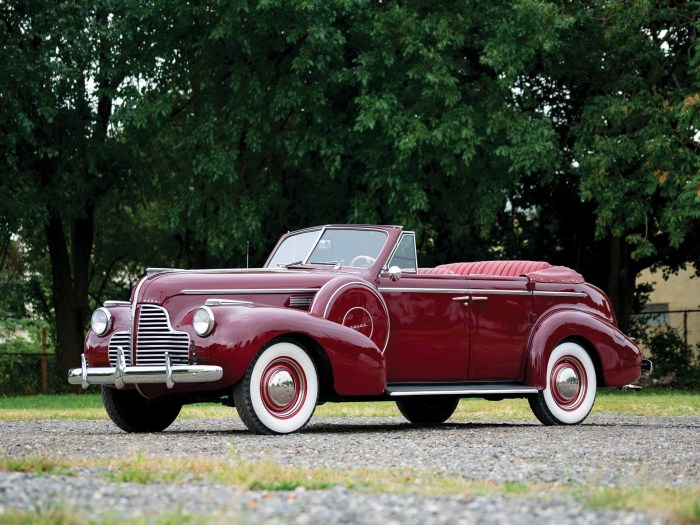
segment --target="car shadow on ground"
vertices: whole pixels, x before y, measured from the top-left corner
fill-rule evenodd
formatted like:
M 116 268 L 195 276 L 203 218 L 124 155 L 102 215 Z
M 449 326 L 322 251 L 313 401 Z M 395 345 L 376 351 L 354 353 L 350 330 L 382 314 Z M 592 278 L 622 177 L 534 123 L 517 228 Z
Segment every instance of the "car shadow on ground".
M 379 423 L 375 424 L 369 423 L 330 423 L 326 421 L 311 423 L 308 426 L 297 432 L 289 435 L 302 434 L 374 434 L 422 432 L 444 432 L 467 429 L 522 428 L 528 428 L 542 426 L 536 422 L 527 422 L 519 423 L 505 422 L 501 423 L 495 422 L 482 423 L 464 422 L 446 423 L 434 426 L 420 426 L 402 422 L 396 423 Z M 221 435 L 255 435 L 246 429 L 235 428 L 227 429 L 207 429 L 203 424 L 201 428 L 193 429 L 179 429 L 175 428 L 166 430 L 165 433 L 189 435 L 196 434 Z

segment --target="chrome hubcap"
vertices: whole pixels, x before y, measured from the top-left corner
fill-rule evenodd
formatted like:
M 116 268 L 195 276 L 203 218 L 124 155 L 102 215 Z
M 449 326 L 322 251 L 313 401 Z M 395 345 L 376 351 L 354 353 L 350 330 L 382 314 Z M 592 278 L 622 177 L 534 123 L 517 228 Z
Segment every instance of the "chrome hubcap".
M 295 396 L 296 386 L 291 374 L 285 370 L 279 370 L 271 374 L 268 381 L 267 387 L 269 398 L 273 403 L 279 407 L 285 407 L 291 403 Z
M 570 366 L 564 366 L 556 373 L 555 384 L 557 391 L 562 398 L 568 401 L 574 398 L 579 391 L 579 378 L 575 369 Z

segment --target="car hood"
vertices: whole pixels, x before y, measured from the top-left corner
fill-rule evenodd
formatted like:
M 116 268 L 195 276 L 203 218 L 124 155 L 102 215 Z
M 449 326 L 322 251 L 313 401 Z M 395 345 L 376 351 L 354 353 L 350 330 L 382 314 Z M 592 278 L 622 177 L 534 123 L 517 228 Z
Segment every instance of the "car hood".
M 313 293 L 330 280 L 342 273 L 337 271 L 270 269 L 245 269 L 241 270 L 189 270 L 167 271 L 146 277 L 135 289 L 138 303 L 162 304 L 172 297 L 185 294 L 210 295 L 223 294 L 255 295 L 257 293 Z

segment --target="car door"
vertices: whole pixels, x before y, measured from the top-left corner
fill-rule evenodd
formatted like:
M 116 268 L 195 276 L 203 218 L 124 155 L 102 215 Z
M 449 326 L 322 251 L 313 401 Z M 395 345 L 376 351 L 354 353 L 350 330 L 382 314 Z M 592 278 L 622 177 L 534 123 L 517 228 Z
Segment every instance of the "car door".
M 468 309 L 461 302 L 453 299 L 466 293 L 466 280 L 457 276 L 423 276 L 416 274 L 404 274 L 398 282 L 394 282 L 387 276 L 380 276 L 379 289 L 387 305 L 390 319 L 390 334 L 385 356 L 388 383 L 404 382 L 467 381 L 469 373 Z
M 469 381 L 522 381 L 526 348 L 532 325 L 533 302 L 532 293 L 528 288 L 528 278 L 522 277 L 468 276 L 469 300 L 464 302 L 469 318 L 470 350 Z

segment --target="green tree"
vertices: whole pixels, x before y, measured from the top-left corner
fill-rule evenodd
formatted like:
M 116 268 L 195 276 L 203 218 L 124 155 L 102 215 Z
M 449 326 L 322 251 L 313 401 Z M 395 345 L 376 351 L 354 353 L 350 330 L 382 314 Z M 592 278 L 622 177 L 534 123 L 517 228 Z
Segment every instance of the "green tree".
M 503 72 L 504 80 L 516 88 L 519 107 L 547 115 L 558 135 L 562 161 L 555 173 L 544 173 L 536 180 L 527 180 L 512 197 L 516 208 L 530 212 L 522 225 L 531 232 L 525 235 L 533 241 L 524 251 L 549 254 L 554 261 L 573 266 L 609 293 L 623 327 L 627 325 L 632 308 L 637 273 L 648 266 L 663 264 L 676 268 L 684 264 L 698 262 L 700 164 L 698 134 L 699 82 L 697 38 L 699 2 L 571 2 L 557 6 L 561 30 L 543 60 L 529 61 L 529 48 L 516 39 L 502 38 L 502 33 L 517 34 L 518 18 L 498 28 L 494 40 L 499 43 L 487 56 L 488 62 Z M 554 4 L 530 1 L 514 3 L 514 9 L 550 9 Z
M 399 222 L 418 231 L 423 264 L 494 257 L 532 257 L 572 266 L 609 292 L 623 324 L 629 314 L 636 272 L 655 263 L 681 264 L 698 260 L 698 199 L 699 59 L 696 43 L 698 2 L 504 0 L 492 2 L 464 0 L 427 7 L 422 2 L 318 0 L 216 0 L 203 5 L 182 0 L 91 1 L 0 5 L 0 157 L 1 227 L 5 240 L 15 233 L 32 256 L 32 271 L 50 273 L 52 310 L 65 367 L 75 366 L 90 308 L 108 293 L 123 297 L 144 265 L 241 266 L 250 240 L 251 264 L 260 264 L 281 231 L 323 222 Z
M 70 2 L 49 3 L 39 2 L 3 3 L 0 10 L 0 131 L 3 137 L 0 153 L 2 203 L 0 227 L 5 238 L 15 232 L 30 255 L 32 272 L 42 271 L 41 261 L 47 256 L 51 287 L 50 307 L 55 320 L 56 336 L 64 369 L 78 364 L 87 319 L 94 303 L 111 277 L 117 260 L 130 260 L 143 247 L 134 231 L 129 231 L 130 245 L 125 248 L 123 228 L 138 201 L 130 170 L 131 158 L 112 122 L 114 103 L 142 65 L 150 63 L 148 52 L 149 36 L 138 27 L 138 2 L 97 1 L 88 3 Z M 101 250 L 93 251 L 97 238 Z
M 544 115 L 522 110 L 513 103 L 511 86 L 499 79 L 499 71 L 481 60 L 497 22 L 491 18 L 510 16 L 504 2 L 499 11 L 471 1 L 427 9 L 418 3 L 325 2 L 268 2 L 215 2 L 205 6 L 174 4 L 165 11 L 146 13 L 173 29 L 156 68 L 143 78 L 143 88 L 124 104 L 123 126 L 130 143 L 148 148 L 142 168 L 160 179 L 170 232 L 181 240 L 183 258 L 190 266 L 241 262 L 246 240 L 253 240 L 254 259 L 259 262 L 280 231 L 313 223 L 338 221 L 403 223 L 420 231 L 426 263 L 435 258 L 435 241 L 460 258 L 487 251 L 494 219 L 507 203 L 508 191 L 519 187 L 521 174 L 554 169 L 558 158 L 557 136 Z M 532 45 L 542 49 L 550 33 L 533 37 Z M 555 8 L 540 25 L 546 29 L 547 20 L 559 24 Z M 182 191 L 186 198 L 173 198 Z

